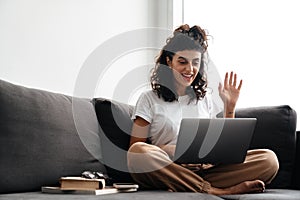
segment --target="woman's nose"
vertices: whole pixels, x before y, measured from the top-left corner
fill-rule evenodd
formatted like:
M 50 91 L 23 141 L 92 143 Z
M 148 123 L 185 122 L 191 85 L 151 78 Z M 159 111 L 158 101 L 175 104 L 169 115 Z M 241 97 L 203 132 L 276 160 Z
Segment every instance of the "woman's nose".
M 193 71 L 193 66 L 192 62 L 188 62 L 188 64 L 186 66 L 186 70 L 190 72 Z

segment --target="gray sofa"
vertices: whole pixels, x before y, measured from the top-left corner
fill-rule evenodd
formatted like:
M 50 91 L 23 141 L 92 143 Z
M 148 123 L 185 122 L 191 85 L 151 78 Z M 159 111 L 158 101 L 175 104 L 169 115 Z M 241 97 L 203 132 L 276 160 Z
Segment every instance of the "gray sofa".
M 128 146 L 132 122 L 130 118 L 133 106 L 101 98 L 88 99 L 73 97 L 41 90 L 28 88 L 0 80 L 0 199 L 99 199 L 185 199 L 300 199 L 300 149 L 299 132 L 296 132 L 296 112 L 287 105 L 245 108 L 237 110 L 236 117 L 256 117 L 258 121 L 250 148 L 270 148 L 277 154 L 280 164 L 280 171 L 265 193 L 259 194 L 253 194 L 218 196 L 198 193 L 175 193 L 164 191 L 140 191 L 132 193 L 122 193 L 105 195 L 100 197 L 91 195 L 71 195 L 45 194 L 40 192 L 41 186 L 53 186 L 58 185 L 58 181 L 61 176 L 72 175 L 78 175 L 85 170 L 105 172 L 112 178 L 112 182 L 132 182 L 131 176 L 126 172 L 126 152 Z

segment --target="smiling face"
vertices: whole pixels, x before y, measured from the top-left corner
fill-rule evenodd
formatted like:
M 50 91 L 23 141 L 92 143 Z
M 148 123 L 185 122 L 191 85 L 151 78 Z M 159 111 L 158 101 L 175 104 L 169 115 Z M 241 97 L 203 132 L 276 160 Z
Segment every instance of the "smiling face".
M 194 80 L 195 79 L 200 67 L 201 59 L 201 53 L 195 50 L 182 50 L 184 51 L 179 51 L 174 55 L 172 60 L 169 60 L 171 59 L 167 57 L 167 61 L 169 68 L 170 66 L 173 70 L 173 74 L 175 79 L 175 86 L 178 94 L 180 95 L 184 95 L 186 87 L 191 85 Z

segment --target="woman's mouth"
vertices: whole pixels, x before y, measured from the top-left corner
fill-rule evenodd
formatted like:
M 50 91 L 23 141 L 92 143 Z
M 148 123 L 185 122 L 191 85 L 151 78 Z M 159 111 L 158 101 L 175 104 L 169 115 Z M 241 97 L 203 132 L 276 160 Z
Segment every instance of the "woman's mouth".
M 193 78 L 193 74 L 181 74 L 182 76 L 187 82 L 191 82 Z

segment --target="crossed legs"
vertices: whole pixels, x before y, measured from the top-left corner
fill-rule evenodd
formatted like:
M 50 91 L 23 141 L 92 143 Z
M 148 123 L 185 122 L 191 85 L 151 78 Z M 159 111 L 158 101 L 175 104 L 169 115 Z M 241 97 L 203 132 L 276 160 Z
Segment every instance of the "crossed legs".
M 130 147 L 128 154 L 128 166 L 133 178 L 142 188 L 149 189 L 155 189 L 170 190 L 176 192 L 201 192 L 219 195 L 228 194 L 234 194 L 256 192 L 263 192 L 266 184 L 270 183 L 275 176 L 278 170 L 278 161 L 276 156 L 272 151 L 263 149 L 249 151 L 244 162 L 240 164 L 226 165 L 215 166 L 206 170 L 203 177 L 201 177 L 192 171 L 172 162 L 166 152 L 156 146 L 140 142 L 137 142 Z

